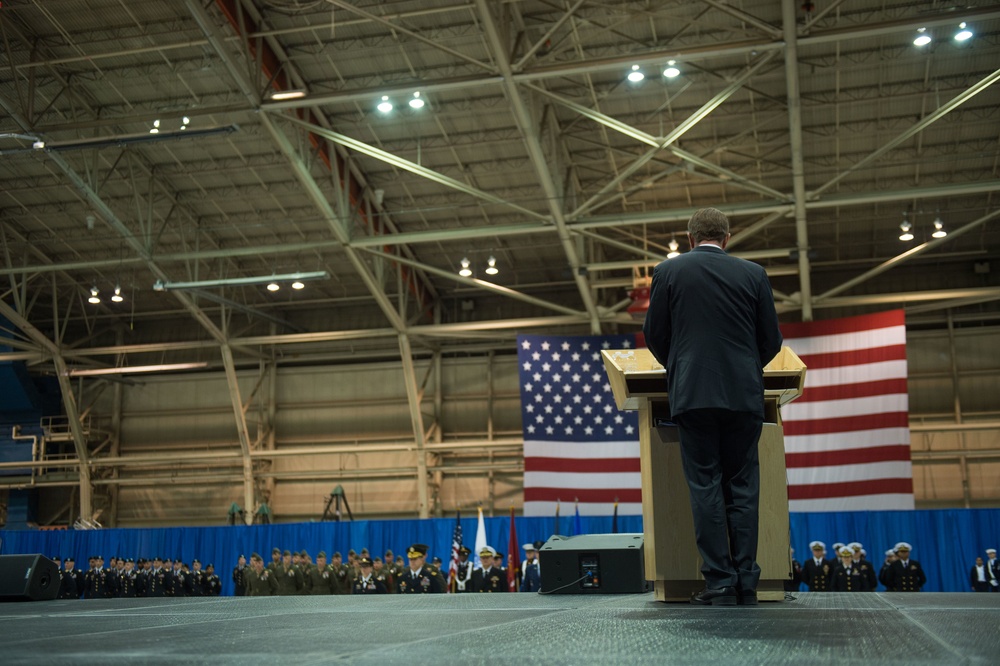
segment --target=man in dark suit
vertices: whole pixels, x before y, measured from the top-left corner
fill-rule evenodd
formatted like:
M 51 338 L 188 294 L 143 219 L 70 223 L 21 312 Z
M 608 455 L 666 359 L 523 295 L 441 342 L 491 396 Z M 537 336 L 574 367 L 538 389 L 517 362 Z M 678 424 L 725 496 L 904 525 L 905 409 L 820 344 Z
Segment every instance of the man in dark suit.
M 755 604 L 760 569 L 756 562 L 759 506 L 758 442 L 762 429 L 764 410 L 762 368 L 779 352 L 782 340 L 769 281 L 763 267 L 728 255 L 724 250 L 730 239 L 728 218 L 720 211 L 710 208 L 697 211 L 688 222 L 688 239 L 693 251 L 662 262 L 655 268 L 644 329 L 646 342 L 654 357 L 666 368 L 671 416 L 679 428 L 683 467 L 690 493 L 697 545 L 702 558 L 706 589 L 692 596 L 692 604 L 715 605 Z

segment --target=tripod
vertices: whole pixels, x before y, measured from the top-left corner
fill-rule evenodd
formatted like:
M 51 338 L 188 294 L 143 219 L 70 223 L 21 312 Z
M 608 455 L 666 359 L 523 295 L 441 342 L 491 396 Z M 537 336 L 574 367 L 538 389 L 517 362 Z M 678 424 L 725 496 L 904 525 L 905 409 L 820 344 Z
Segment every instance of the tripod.
M 353 516 L 344 489 L 339 484 L 326 499 L 326 503 L 321 521 L 326 521 L 330 519 L 340 522 L 342 517 L 341 503 L 347 512 L 349 519 L 353 521 Z M 335 510 L 331 512 L 331 504 L 335 505 Z

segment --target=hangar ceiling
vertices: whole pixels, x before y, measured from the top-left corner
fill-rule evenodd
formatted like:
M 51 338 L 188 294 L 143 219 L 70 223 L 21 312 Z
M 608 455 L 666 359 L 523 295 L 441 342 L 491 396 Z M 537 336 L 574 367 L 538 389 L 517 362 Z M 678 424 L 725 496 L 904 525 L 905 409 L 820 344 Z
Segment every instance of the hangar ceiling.
M 26 360 L 36 372 L 195 362 L 228 371 L 269 358 L 298 363 L 410 358 L 427 350 L 470 351 L 508 347 L 515 332 L 541 328 L 581 333 L 636 329 L 628 294 L 679 241 L 692 210 L 713 205 L 731 214 L 734 252 L 767 267 L 784 320 L 817 319 L 903 306 L 913 326 L 980 325 L 997 320 L 1000 160 L 1000 5 L 983 2 L 692 0 L 193 0 L 139 3 L 122 0 L 9 0 L 0 6 L 0 311 L 13 325 L 6 360 Z M 295 291 L 290 277 L 268 292 L 268 277 L 320 273 Z M 913 241 L 900 241 L 902 222 L 912 225 Z M 931 237 L 938 219 L 948 236 Z M 960 22 L 973 34 L 957 41 Z M 466 259 L 472 275 L 458 275 Z

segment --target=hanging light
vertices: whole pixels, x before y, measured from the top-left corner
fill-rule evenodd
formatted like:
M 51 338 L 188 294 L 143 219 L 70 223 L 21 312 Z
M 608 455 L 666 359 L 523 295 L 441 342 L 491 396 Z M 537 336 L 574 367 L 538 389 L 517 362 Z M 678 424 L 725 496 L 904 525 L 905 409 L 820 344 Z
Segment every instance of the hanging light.
M 937 216 L 933 223 L 935 230 L 932 234 L 932 238 L 943 238 L 947 236 L 947 232 L 943 229 L 943 222 L 939 216 Z
M 388 113 L 393 110 L 394 107 L 392 103 L 389 99 L 387 95 L 383 95 L 380 102 L 376 108 L 382 113 Z
M 280 285 L 276 282 L 273 282 L 273 281 L 266 285 L 267 290 L 272 292 L 276 292 L 280 289 Z
M 668 245 L 670 251 L 667 256 L 668 260 L 679 256 L 679 245 L 675 238 L 672 238 Z
M 496 260 L 494 256 L 490 256 L 488 259 L 488 265 L 486 269 L 485 268 L 485 273 L 489 275 L 496 275 L 500 272 L 496 266 Z
M 296 281 L 292 283 L 291 287 L 296 290 L 300 290 L 304 288 L 304 283 L 300 281 Z
M 278 91 L 271 94 L 271 100 L 278 101 L 296 99 L 302 98 L 306 96 L 306 91 L 301 89 L 293 89 L 295 90 Z
M 114 290 L 114 294 L 111 296 L 111 300 L 116 303 L 123 302 L 124 298 L 121 294 L 121 289 L 120 285 L 116 285 Z
M 190 124 L 190 118 L 186 116 L 185 115 L 182 119 L 182 123 L 180 127 L 182 131 L 187 129 L 187 125 Z
M 669 78 L 674 78 L 680 75 L 680 70 L 675 66 L 677 61 L 673 60 L 669 60 L 666 67 L 663 71 L 663 76 Z
M 91 287 L 90 292 L 91 296 L 88 298 L 88 302 L 92 304 L 98 304 L 102 302 L 98 295 L 99 291 L 96 285 Z
M 421 109 L 425 104 L 424 100 L 420 96 L 420 91 L 413 92 L 413 97 L 408 102 L 409 106 L 414 109 Z
M 644 75 L 640 68 L 638 64 L 632 66 L 631 71 L 628 73 L 627 78 L 630 82 L 634 83 L 638 83 L 644 79 Z
M 159 119 L 155 119 L 153 122 L 153 126 L 149 131 L 150 134 L 155 134 L 159 133 L 160 121 Z
M 955 33 L 954 39 L 959 42 L 963 42 L 973 37 L 973 32 L 967 28 L 966 22 L 961 22 L 959 25 L 959 32 Z
M 461 269 L 458 274 L 463 277 L 472 277 L 472 271 L 470 267 L 471 263 L 467 258 L 463 258 L 460 263 L 461 263 Z
M 901 233 L 898 240 L 905 241 L 909 241 L 913 240 L 914 236 L 911 231 L 912 226 L 907 217 L 907 213 L 904 212 L 904 219 L 900 225 Z
M 920 47 L 924 46 L 930 43 L 932 40 L 931 36 L 927 33 L 925 27 L 920 27 L 917 32 L 918 33 L 913 42 L 914 45 Z

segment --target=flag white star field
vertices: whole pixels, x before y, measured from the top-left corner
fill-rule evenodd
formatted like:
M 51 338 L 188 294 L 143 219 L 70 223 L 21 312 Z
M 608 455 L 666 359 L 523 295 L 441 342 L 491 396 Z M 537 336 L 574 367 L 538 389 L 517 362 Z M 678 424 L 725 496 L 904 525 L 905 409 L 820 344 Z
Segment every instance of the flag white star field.
M 807 366 L 804 394 L 780 410 L 783 419 L 790 512 L 914 509 L 909 435 L 905 319 L 902 309 L 883 313 L 840 319 L 782 325 L 784 341 Z
M 616 499 L 621 514 L 641 515 L 641 484 L 638 423 L 636 412 L 620 412 L 616 407 L 600 353 L 601 349 L 635 349 L 636 335 L 576 336 L 519 335 L 517 340 L 525 459 L 524 488 L 524 516 L 554 516 L 557 502 L 566 504 L 578 501 L 581 515 L 612 515 Z

